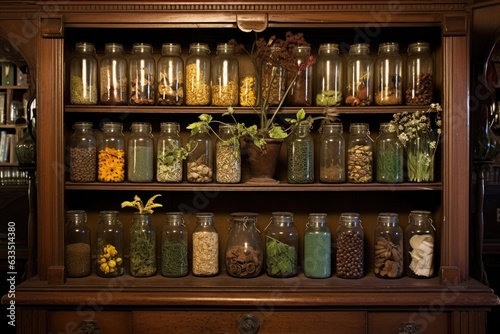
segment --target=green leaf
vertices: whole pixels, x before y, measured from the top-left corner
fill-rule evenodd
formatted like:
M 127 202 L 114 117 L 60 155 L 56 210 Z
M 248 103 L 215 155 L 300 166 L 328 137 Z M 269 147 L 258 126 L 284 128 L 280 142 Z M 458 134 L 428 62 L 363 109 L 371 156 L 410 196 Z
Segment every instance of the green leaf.
M 270 130 L 269 133 L 269 137 L 276 139 L 282 139 L 287 137 L 288 135 L 281 127 L 277 126 L 273 126 Z

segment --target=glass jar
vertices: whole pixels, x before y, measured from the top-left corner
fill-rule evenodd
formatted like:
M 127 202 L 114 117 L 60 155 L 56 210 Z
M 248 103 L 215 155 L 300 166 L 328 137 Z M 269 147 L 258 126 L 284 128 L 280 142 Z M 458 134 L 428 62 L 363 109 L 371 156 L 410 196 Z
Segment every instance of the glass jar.
M 127 162 L 127 174 L 129 182 L 152 182 L 154 177 L 153 170 L 154 148 L 154 141 L 151 129 L 151 124 L 142 122 L 133 122 L 131 128 L 131 133 L 128 139 Z
M 399 43 L 384 43 L 379 45 L 379 51 L 375 66 L 375 80 L 376 84 L 375 91 L 375 101 L 377 105 L 401 105 L 403 100 L 402 90 L 403 88 L 402 76 L 403 68 L 403 63 L 401 55 L 399 53 Z
M 402 146 L 397 136 L 397 126 L 390 123 L 381 123 L 379 131 L 379 135 L 376 140 L 376 178 L 377 182 L 386 183 L 398 183 L 403 182 L 404 178 L 403 177 L 404 151 Z
M 237 130 L 235 125 L 227 124 L 221 124 L 219 128 L 219 137 L 216 142 L 216 154 L 215 158 L 216 166 L 216 182 L 221 183 L 239 183 L 241 180 L 241 156 L 239 138 L 235 136 Z
M 98 64 L 94 44 L 90 43 L 83 42 L 75 44 L 75 53 L 70 62 L 70 104 L 89 105 L 93 105 L 98 103 L 98 84 L 97 80 L 98 72 Z
M 166 215 L 166 220 L 162 229 L 161 260 L 161 275 L 168 277 L 182 277 L 188 275 L 188 236 L 182 212 L 168 212 Z
M 98 181 L 103 182 L 123 182 L 125 179 L 125 139 L 122 131 L 123 127 L 122 123 L 116 122 L 104 122 L 102 129 L 102 135 L 98 144 Z
M 298 232 L 293 222 L 293 214 L 290 212 L 273 212 L 270 222 L 265 231 L 265 241 L 266 252 L 265 259 L 267 271 L 267 275 L 271 277 L 289 277 L 296 276 L 298 272 L 298 257 L 299 237 Z
M 228 238 L 225 255 L 225 261 L 227 273 L 231 276 L 240 278 L 255 277 L 259 275 L 263 264 L 263 249 L 260 234 L 256 227 L 258 213 L 242 212 L 232 213 L 229 224 Z
M 331 276 L 331 233 L 326 221 L 327 216 L 326 213 L 312 213 L 309 214 L 304 237 L 304 273 L 306 277 L 313 278 L 327 278 Z
M 288 183 L 312 183 L 314 180 L 314 141 L 310 133 L 311 124 L 307 122 L 303 122 L 296 126 L 287 141 L 287 179 Z
M 184 63 L 181 57 L 181 45 L 174 43 L 164 43 L 162 46 L 161 55 L 157 65 L 158 90 L 157 105 L 174 106 L 184 105 Z
M 124 240 L 122 223 L 120 221 L 118 217 L 118 211 L 101 211 L 99 215 L 99 224 L 97 233 L 96 266 L 96 272 L 98 276 L 105 277 L 115 277 L 123 275 L 124 269 L 123 254 L 124 256 Z
M 179 123 L 173 122 L 162 122 L 160 125 L 160 134 L 157 140 L 157 159 L 156 178 L 158 182 L 181 182 L 183 177 L 183 161 L 177 154 L 178 150 L 180 150 L 182 145 L 179 133 L 180 128 Z
M 345 141 L 342 135 L 343 131 L 343 127 L 341 123 L 335 123 L 331 124 L 323 124 L 320 130 L 319 166 L 320 178 L 320 182 L 329 183 L 340 183 L 345 182 Z
M 345 100 L 345 104 L 349 106 L 367 106 L 373 104 L 373 76 L 374 66 L 373 61 L 370 55 L 370 48 L 369 44 L 362 43 L 358 44 L 350 45 L 347 69 L 346 95 Z
M 152 223 L 152 215 L 148 213 L 141 213 L 135 212 L 133 215 L 133 222 L 130 231 L 129 239 L 130 245 L 129 255 L 130 257 L 130 274 L 134 277 L 147 277 L 155 275 L 157 270 L 156 257 L 156 236 L 155 229 Z
M 240 106 L 248 107 L 252 107 L 257 105 L 258 97 L 258 83 L 256 75 L 256 70 L 254 66 L 252 56 L 247 54 L 243 54 L 238 56 L 239 68 L 239 102 Z
M 278 106 L 285 96 L 286 90 L 286 72 L 280 63 L 280 54 L 282 51 L 281 47 L 273 46 L 270 49 L 270 53 L 263 65 L 261 71 L 261 97 L 263 100 L 263 106 Z
M 219 235 L 213 223 L 213 213 L 197 213 L 196 216 L 197 224 L 193 232 L 192 239 L 193 244 L 192 247 L 192 262 L 193 260 L 192 269 L 193 275 L 198 276 L 213 276 L 218 274 L 219 270 Z
M 87 224 L 87 216 L 84 210 L 71 210 L 66 212 L 65 241 L 65 268 L 67 277 L 84 277 L 90 275 L 91 271 L 91 233 L 88 225 Z
M 296 46 L 294 52 L 294 56 L 297 68 L 300 68 L 294 82 L 295 72 L 293 71 L 289 71 L 287 81 L 287 86 L 290 86 L 290 90 L 286 98 L 287 105 L 294 106 L 312 106 L 313 71 L 313 65 L 308 64 L 310 55 L 310 46 Z
M 212 94 L 211 92 L 212 104 L 214 106 L 222 106 L 226 107 L 238 105 L 238 100 L 239 66 L 238 61 L 234 54 L 234 48 L 232 45 L 225 43 L 217 44 L 217 54 L 213 61 L 211 74 L 212 78 L 211 85 Z
M 211 74 L 211 61 L 209 57 L 210 51 L 208 44 L 202 43 L 190 43 L 189 55 L 186 60 L 186 67 L 185 71 L 186 79 L 186 105 L 196 106 L 197 105 L 205 106 L 211 104 L 211 90 L 210 86 Z
M 348 141 L 347 162 L 347 181 L 353 183 L 368 183 L 373 181 L 373 141 L 369 135 L 369 127 L 368 123 L 352 123 L 350 126 L 350 136 Z
M 405 101 L 407 105 L 415 105 L 419 106 L 424 105 L 428 105 L 432 103 L 434 90 L 433 67 L 433 60 L 431 54 L 430 55 L 429 43 L 423 42 L 409 44 L 408 49 L 407 68 Z
M 337 277 L 352 279 L 362 278 L 364 275 L 364 231 L 361 222 L 360 217 L 358 213 L 347 212 L 345 213 L 341 213 L 340 217 L 339 226 L 336 231 L 335 235 L 336 243 L 336 267 Z
M 188 142 L 190 143 L 191 151 L 187 158 L 187 181 L 194 183 L 207 183 L 213 181 L 213 150 L 212 139 L 207 129 L 200 129 L 200 131 L 189 138 Z
M 129 92 L 130 96 L 129 103 L 131 105 L 155 105 L 155 94 L 156 84 L 155 80 L 156 70 L 156 62 L 153 56 L 153 49 L 151 45 L 147 43 L 137 43 L 133 45 L 132 54 L 129 67 Z
M 127 104 L 128 90 L 128 70 L 127 61 L 124 55 L 123 47 L 121 44 L 113 43 L 109 43 L 105 45 L 105 53 L 100 62 L 100 103 L 107 105 L 123 105 Z
M 398 215 L 395 213 L 380 213 L 377 220 L 377 225 L 375 229 L 375 241 L 374 264 L 374 272 L 377 277 L 386 278 L 399 278 L 403 276 L 403 232 L 398 221 Z
M 405 231 L 405 272 L 409 277 L 418 278 L 426 278 L 434 276 L 434 261 L 435 229 L 432 223 L 431 212 L 427 211 L 414 210 L 409 213 L 409 224 Z
M 92 122 L 76 122 L 73 126 L 74 132 L 70 138 L 70 182 L 93 182 L 96 180 L 97 158 L 97 142 L 92 129 L 93 125 Z
M 319 45 L 318 57 L 315 66 L 315 105 L 327 107 L 332 106 L 337 106 L 342 103 L 344 86 L 343 88 L 343 65 L 342 60 L 339 55 L 339 48 L 338 44 L 330 43 L 325 43 Z

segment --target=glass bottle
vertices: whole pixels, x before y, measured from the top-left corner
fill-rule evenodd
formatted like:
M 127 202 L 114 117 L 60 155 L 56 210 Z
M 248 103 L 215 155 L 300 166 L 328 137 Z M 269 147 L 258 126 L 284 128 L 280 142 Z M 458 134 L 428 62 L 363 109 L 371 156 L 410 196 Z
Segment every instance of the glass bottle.
M 212 139 L 207 129 L 200 129 L 200 131 L 189 138 L 188 142 L 190 143 L 191 151 L 187 158 L 187 181 L 194 183 L 207 183 L 213 181 L 213 150 Z
M 212 78 L 211 84 L 212 94 L 212 105 L 217 106 L 224 106 L 226 107 L 238 105 L 238 99 L 239 67 L 238 61 L 234 54 L 234 48 L 232 45 L 225 43 L 217 44 L 217 54 L 213 61 L 211 74 Z
M 160 125 L 160 134 L 157 140 L 157 159 L 156 178 L 158 182 L 181 182 L 183 177 L 183 165 L 182 158 L 177 156 L 177 151 L 182 147 L 181 139 L 179 133 L 180 128 L 179 123 L 173 122 L 162 122 Z
M 124 55 L 123 46 L 117 43 L 109 43 L 105 45 L 105 53 L 100 62 L 100 103 L 108 105 L 123 105 L 127 104 L 128 90 L 128 66 L 127 61 Z
M 285 96 L 286 90 L 286 71 L 281 65 L 279 55 L 282 51 L 281 47 L 273 46 L 270 49 L 270 53 L 263 65 L 261 71 L 261 97 L 265 102 L 264 104 L 271 106 L 278 106 Z
M 306 277 L 313 278 L 327 278 L 331 276 L 331 233 L 326 221 L 327 216 L 326 213 L 310 213 L 308 219 L 304 236 L 304 273 Z
M 377 182 L 386 183 L 396 183 L 403 182 L 403 175 L 404 153 L 403 147 L 397 137 L 397 126 L 390 123 L 381 123 L 379 131 L 379 135 L 376 140 L 376 178 Z
M 238 56 L 239 68 L 239 102 L 240 106 L 248 107 L 252 107 L 257 105 L 258 99 L 258 83 L 257 79 L 254 65 L 252 60 L 252 56 L 247 54 L 243 54 Z
M 337 277 L 344 278 L 351 278 L 353 279 L 362 278 L 364 274 L 364 233 L 359 214 L 350 212 L 345 212 L 340 215 L 339 227 L 337 229 L 335 234 L 336 244 L 336 267 Z
M 125 179 L 125 139 L 122 131 L 123 127 L 122 123 L 116 122 L 104 122 L 102 129 L 102 135 L 98 144 L 98 181 L 103 182 L 123 182 Z
M 310 46 L 296 46 L 294 52 L 294 57 L 296 62 L 296 66 L 301 69 L 297 74 L 294 82 L 292 83 L 295 73 L 290 71 L 287 80 L 287 86 L 291 86 L 290 90 L 286 98 L 287 105 L 294 106 L 312 106 L 313 68 L 313 66 L 308 63 L 310 55 Z
M 203 212 L 196 215 L 197 224 L 192 236 L 192 240 L 193 244 L 192 249 L 192 262 L 193 260 L 192 269 L 193 275 L 198 276 L 213 276 L 219 274 L 219 235 L 213 223 L 213 213 L 207 213 Z
M 380 213 L 377 220 L 377 225 L 375 229 L 374 269 L 374 272 L 377 277 L 386 278 L 400 278 L 403 274 L 403 232 L 398 221 L 398 215 L 395 213 Z
M 369 135 L 369 127 L 368 123 L 352 123 L 350 126 L 350 136 L 348 141 L 347 162 L 347 181 L 353 183 L 367 183 L 372 182 L 373 166 L 373 142 Z
M 36 144 L 33 135 L 29 129 L 25 129 L 21 139 L 16 143 L 15 148 L 16 157 L 19 164 L 19 166 L 26 167 L 34 167 L 36 164 Z
M 175 106 L 184 105 L 184 63 L 181 54 L 181 45 L 174 43 L 164 43 L 162 46 L 161 55 L 157 65 L 158 90 L 157 105 Z
M 319 162 L 320 182 L 329 183 L 340 183 L 345 182 L 345 141 L 342 135 L 343 131 L 343 127 L 341 123 L 333 123 L 331 124 L 323 124 L 320 130 L 321 134 L 320 137 Z
M 156 83 L 155 79 L 156 71 L 156 62 L 153 56 L 153 49 L 151 45 L 147 43 L 135 43 L 133 46 L 129 67 L 129 92 L 130 96 L 129 103 L 131 105 L 155 105 L 155 95 Z
M 202 43 L 190 43 L 189 55 L 186 60 L 186 64 L 185 73 L 186 77 L 185 81 L 186 89 L 186 105 L 196 106 L 197 105 L 205 106 L 211 104 L 211 90 L 210 86 L 211 74 L 211 61 L 209 57 L 210 51 L 208 44 Z
M 293 222 L 293 214 L 290 212 L 273 212 L 270 223 L 265 230 L 265 241 L 266 252 L 265 259 L 267 271 L 267 275 L 271 277 L 289 277 L 296 276 L 298 272 L 298 257 L 299 237 L 298 232 Z
M 310 133 L 311 124 L 307 122 L 303 122 L 296 126 L 292 133 L 288 138 L 287 143 L 287 179 L 288 183 L 312 183 L 314 180 L 314 141 Z
M 407 105 L 415 105 L 419 106 L 424 105 L 428 105 L 432 103 L 434 90 L 433 67 L 433 60 L 431 54 L 430 55 L 429 43 L 423 42 L 417 42 L 409 45 L 408 50 L 407 66 L 405 100 Z
M 403 63 L 401 55 L 399 53 L 399 44 L 391 42 L 392 43 L 383 43 L 379 45 L 379 51 L 375 66 L 375 80 L 376 84 L 375 91 L 375 101 L 377 105 L 401 105 L 403 100 L 402 90 L 403 88 L 402 76 L 403 70 Z
M 434 261 L 435 229 L 432 223 L 431 212 L 427 211 L 414 210 L 409 213 L 409 224 L 405 231 L 405 272 L 409 277 L 418 278 L 423 278 L 432 277 L 434 274 Z
M 231 124 L 221 124 L 219 128 L 219 137 L 216 142 L 216 154 L 215 158 L 216 166 L 216 182 L 221 183 L 239 183 L 241 180 L 241 156 L 239 139 L 236 135 L 235 131 L 237 131 L 236 126 Z
M 188 236 L 182 212 L 168 212 L 166 215 L 166 220 L 162 229 L 161 260 L 161 275 L 168 277 L 182 277 L 188 275 Z
M 345 104 L 349 106 L 367 106 L 373 104 L 373 76 L 374 66 L 373 61 L 370 55 L 370 48 L 369 44 L 362 43 L 358 44 L 350 45 L 347 69 L 346 95 L 345 100 Z
M 65 241 L 65 268 L 67 277 L 83 277 L 88 276 L 91 272 L 91 233 L 88 225 L 87 224 L 87 216 L 84 210 L 71 210 L 66 212 Z
M 97 158 L 97 145 L 96 138 L 94 137 L 92 128 L 93 126 L 92 122 L 76 122 L 73 126 L 74 132 L 70 138 L 70 182 L 93 182 L 96 180 Z
M 231 214 L 229 225 L 228 239 L 225 254 L 225 261 L 227 273 L 231 276 L 243 278 L 250 277 L 255 277 L 259 275 L 263 264 L 263 249 L 260 234 L 255 225 L 256 223 L 258 214 L 249 212 L 240 212 Z
M 152 223 L 152 215 L 148 213 L 143 213 L 135 212 L 133 215 L 133 222 L 130 231 L 129 239 L 130 245 L 129 255 L 130 257 L 130 275 L 136 277 L 147 277 L 155 275 L 157 270 L 156 257 L 156 236 L 155 229 Z
M 123 275 L 124 269 L 123 257 L 124 253 L 124 240 L 122 223 L 120 221 L 118 217 L 118 211 L 101 211 L 99 214 L 99 224 L 97 233 L 96 266 L 96 272 L 98 276 L 105 277 L 115 277 Z
M 337 106 L 342 103 L 344 87 L 343 86 L 343 65 L 342 60 L 339 55 L 339 49 L 338 44 L 330 43 L 324 43 L 319 46 L 318 57 L 315 66 L 315 105 L 327 107 L 332 106 Z
M 98 100 L 98 84 L 97 80 L 98 74 L 98 64 L 96 56 L 94 44 L 90 43 L 83 42 L 75 44 L 75 53 L 70 62 L 70 104 L 90 105 L 97 104 Z
M 151 129 L 151 124 L 143 122 L 133 122 L 131 128 L 131 133 L 128 139 L 127 162 L 127 176 L 129 182 L 152 182 L 154 177 L 153 170 L 154 148 L 154 141 Z

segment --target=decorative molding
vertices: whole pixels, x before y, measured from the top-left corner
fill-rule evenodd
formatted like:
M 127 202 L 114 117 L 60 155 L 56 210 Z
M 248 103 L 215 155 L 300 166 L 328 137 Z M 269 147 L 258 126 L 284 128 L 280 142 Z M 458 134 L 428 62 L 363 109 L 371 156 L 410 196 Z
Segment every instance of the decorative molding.
M 457 15 L 445 15 L 444 19 L 443 28 L 443 32 L 444 36 L 465 36 L 467 33 L 467 29 L 468 23 L 466 14 L 459 14 Z
M 264 31 L 267 27 L 268 23 L 268 15 L 265 13 L 256 13 L 252 14 L 248 13 L 249 14 L 237 14 L 236 21 L 237 21 L 237 25 L 239 29 L 245 32 L 252 32 L 250 31 L 260 32 Z
M 44 38 L 64 38 L 64 26 L 63 17 L 53 17 L 51 18 L 41 18 L 39 23 L 40 29 L 40 35 Z

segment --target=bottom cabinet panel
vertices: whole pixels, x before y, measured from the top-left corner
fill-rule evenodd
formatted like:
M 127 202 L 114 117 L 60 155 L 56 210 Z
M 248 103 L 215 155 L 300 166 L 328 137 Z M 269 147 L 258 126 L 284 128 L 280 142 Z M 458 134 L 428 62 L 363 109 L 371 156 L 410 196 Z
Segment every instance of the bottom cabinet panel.
M 402 334 L 413 334 L 417 333 L 442 334 L 451 333 L 451 315 L 448 313 L 422 312 L 417 311 L 413 312 L 368 312 L 368 333 L 373 334 L 387 333 Z
M 53 311 L 49 312 L 48 321 L 48 333 L 54 334 L 67 333 L 78 333 L 93 334 L 116 333 L 125 334 L 132 333 L 132 323 L 131 312 L 98 311 L 90 310 L 78 310 L 78 306 L 75 306 L 74 311 Z

